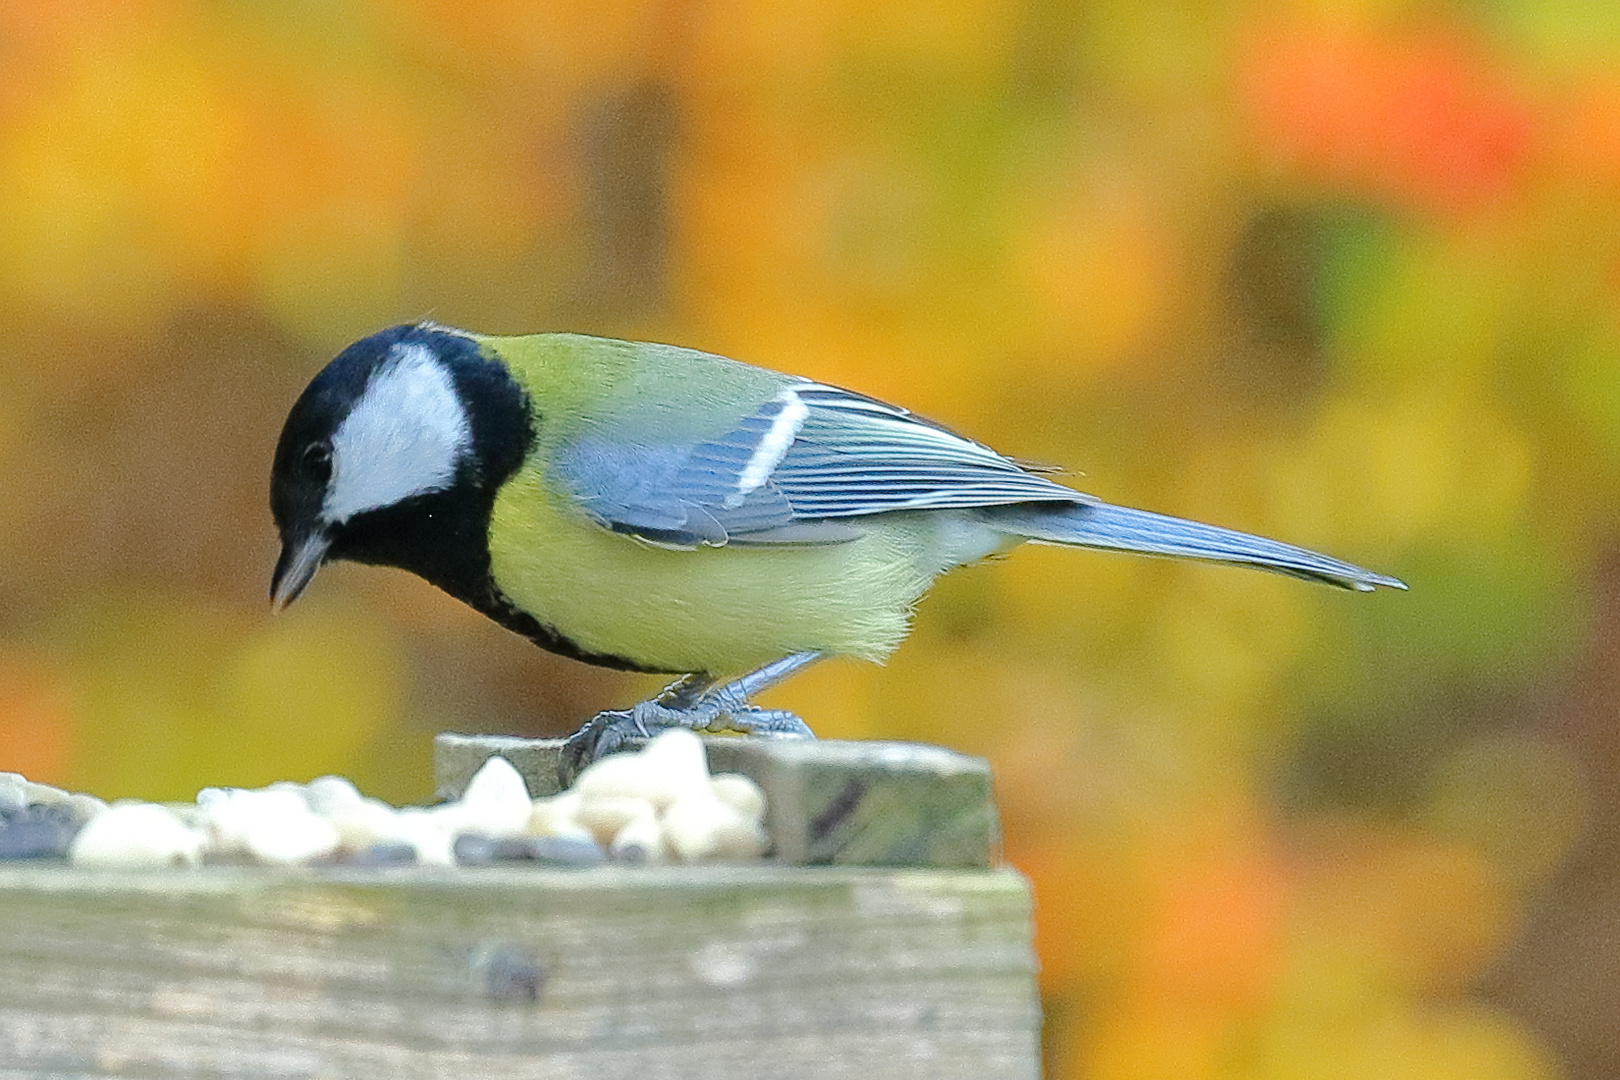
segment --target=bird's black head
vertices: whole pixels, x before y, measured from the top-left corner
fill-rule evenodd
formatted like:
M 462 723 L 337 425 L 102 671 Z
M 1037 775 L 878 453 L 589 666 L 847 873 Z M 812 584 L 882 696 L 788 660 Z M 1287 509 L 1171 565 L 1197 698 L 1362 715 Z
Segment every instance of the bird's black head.
M 471 336 L 429 324 L 383 330 L 348 347 L 314 378 L 291 409 L 276 449 L 271 480 L 271 508 L 283 545 L 272 580 L 271 597 L 278 608 L 292 602 L 325 560 L 337 557 L 409 569 L 464 599 L 482 587 L 488 572 L 487 526 L 495 491 L 519 466 L 534 436 L 526 396 L 502 363 L 485 355 Z

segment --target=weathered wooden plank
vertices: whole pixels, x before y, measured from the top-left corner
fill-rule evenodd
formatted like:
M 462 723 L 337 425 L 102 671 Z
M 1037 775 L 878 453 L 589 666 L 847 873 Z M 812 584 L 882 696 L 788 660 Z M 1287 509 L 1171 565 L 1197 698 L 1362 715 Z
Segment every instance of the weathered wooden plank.
M 0 867 L 0 1077 L 322 1077 L 388 1080 L 542 1077 L 841 1077 L 1034 1078 L 1039 1072 L 1028 887 L 1014 872 L 754 867 L 547 869 L 269 871 L 231 868 L 165 873 L 88 873 L 49 867 Z
M 712 772 L 742 772 L 761 786 L 767 797 L 765 825 L 775 859 L 792 864 L 936 867 L 991 867 L 999 857 L 999 820 L 993 803 L 990 770 L 986 760 L 931 745 L 896 742 L 710 737 L 703 738 Z M 458 798 L 481 764 L 495 754 L 515 764 L 535 797 L 554 793 L 562 740 L 441 733 L 434 742 L 435 791 L 441 799 Z
M 565 740 L 499 735 L 441 733 L 435 737 L 433 752 L 433 776 L 436 798 L 447 801 L 459 798 L 478 769 L 490 756 L 499 755 L 511 762 L 523 777 L 532 797 L 541 798 L 555 794 L 560 790 L 557 767 Z

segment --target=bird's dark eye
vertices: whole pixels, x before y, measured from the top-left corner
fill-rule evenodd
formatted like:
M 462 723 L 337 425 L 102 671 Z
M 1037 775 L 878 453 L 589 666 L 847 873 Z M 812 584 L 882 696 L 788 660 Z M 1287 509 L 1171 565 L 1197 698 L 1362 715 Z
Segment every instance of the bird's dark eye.
M 317 483 L 324 485 L 331 477 L 332 468 L 331 447 L 323 442 L 315 442 L 305 447 L 299 458 L 299 466 L 304 475 Z

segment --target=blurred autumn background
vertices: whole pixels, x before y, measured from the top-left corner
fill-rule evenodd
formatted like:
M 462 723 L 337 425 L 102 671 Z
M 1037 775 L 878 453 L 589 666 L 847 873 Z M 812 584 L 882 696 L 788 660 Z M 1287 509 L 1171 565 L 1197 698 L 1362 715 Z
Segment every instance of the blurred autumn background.
M 1189 3 L 1179 0 L 5 0 L 0 28 L 0 767 L 109 797 L 191 798 L 198 787 L 342 773 L 395 802 L 427 799 L 429 735 L 441 729 L 559 733 L 656 685 L 546 656 L 401 573 L 336 566 L 283 618 L 264 599 L 276 545 L 265 502 L 270 451 L 289 403 L 325 358 L 374 328 L 423 317 L 491 332 L 566 329 L 685 343 L 894 398 L 1023 458 L 1063 464 L 1093 493 L 1315 545 L 1409 580 L 1411 593 L 1355 596 L 1243 571 L 1039 548 L 946 579 L 920 610 L 915 636 L 886 669 L 833 662 L 772 694 L 826 735 L 926 739 L 990 757 L 997 771 L 1009 859 L 1034 880 L 1051 1077 L 1581 1080 L 1620 1076 L 1620 5 L 1535 0 Z

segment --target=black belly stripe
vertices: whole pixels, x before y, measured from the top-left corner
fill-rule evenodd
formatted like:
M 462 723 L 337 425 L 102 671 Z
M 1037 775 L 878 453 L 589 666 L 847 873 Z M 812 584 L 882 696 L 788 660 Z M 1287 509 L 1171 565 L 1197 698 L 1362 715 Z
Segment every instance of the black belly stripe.
M 474 608 L 506 628 L 524 637 L 546 650 L 565 657 L 598 666 L 631 672 L 655 674 L 691 674 L 682 670 L 648 665 L 619 654 L 597 652 L 585 649 L 553 625 L 543 623 L 511 602 L 491 580 L 478 600 L 465 599 Z

